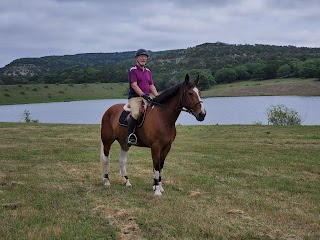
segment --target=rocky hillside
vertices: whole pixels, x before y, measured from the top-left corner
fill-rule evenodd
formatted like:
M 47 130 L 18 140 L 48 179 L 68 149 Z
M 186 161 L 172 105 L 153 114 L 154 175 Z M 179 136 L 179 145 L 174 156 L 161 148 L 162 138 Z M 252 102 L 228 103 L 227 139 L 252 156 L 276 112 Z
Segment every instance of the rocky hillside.
M 219 82 L 228 82 L 237 80 L 254 79 L 269 79 L 277 77 L 316 77 L 320 74 L 315 74 L 315 70 L 320 64 L 320 48 L 312 48 L 289 46 L 276 46 L 256 44 L 257 45 L 240 45 L 217 42 L 215 43 L 206 43 L 185 49 L 169 50 L 156 52 L 150 51 L 150 58 L 147 64 L 153 73 L 155 81 L 161 82 L 162 87 L 168 87 L 167 83 L 176 81 L 182 78 L 186 72 L 201 73 L 208 82 L 207 87 L 214 82 L 213 77 L 217 77 L 217 72 L 221 69 L 229 68 L 230 71 L 221 73 Z M 49 56 L 38 58 L 26 58 L 18 59 L 0 69 L 0 84 L 41 83 L 79 83 L 102 82 L 127 82 L 127 70 L 134 62 L 134 51 L 126 52 L 104 53 L 90 53 L 60 56 Z M 277 74 L 281 69 L 281 75 Z M 304 62 L 310 60 L 314 62 Z M 228 76 L 221 77 L 223 74 Z

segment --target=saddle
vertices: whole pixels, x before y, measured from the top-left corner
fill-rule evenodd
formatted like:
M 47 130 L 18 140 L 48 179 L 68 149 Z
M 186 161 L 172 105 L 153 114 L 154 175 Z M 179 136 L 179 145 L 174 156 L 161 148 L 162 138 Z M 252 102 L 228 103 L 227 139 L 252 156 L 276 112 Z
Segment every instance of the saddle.
M 122 112 L 119 118 L 119 125 L 126 127 L 128 126 L 128 121 L 131 115 L 131 110 L 128 104 L 127 103 L 124 107 Z M 142 126 L 145 118 L 146 110 L 145 106 L 142 104 L 140 107 L 139 112 L 139 116 L 138 118 L 136 127 L 138 128 Z

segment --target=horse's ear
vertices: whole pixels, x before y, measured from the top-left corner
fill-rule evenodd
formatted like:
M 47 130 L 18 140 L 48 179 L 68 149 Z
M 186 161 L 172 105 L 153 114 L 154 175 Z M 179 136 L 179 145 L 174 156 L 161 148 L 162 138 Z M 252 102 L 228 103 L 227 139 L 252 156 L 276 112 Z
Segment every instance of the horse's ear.
M 199 74 L 198 74 L 196 79 L 194 81 L 195 85 L 198 86 L 200 79 Z
M 189 80 L 189 74 L 186 74 L 185 78 L 185 82 L 183 83 L 188 84 Z

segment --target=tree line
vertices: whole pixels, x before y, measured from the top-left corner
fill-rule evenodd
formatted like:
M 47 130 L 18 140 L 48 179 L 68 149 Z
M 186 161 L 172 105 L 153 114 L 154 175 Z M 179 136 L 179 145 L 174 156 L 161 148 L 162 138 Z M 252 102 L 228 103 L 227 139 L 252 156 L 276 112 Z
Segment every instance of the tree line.
M 155 81 L 160 91 L 183 80 L 186 73 L 189 73 L 192 77 L 200 73 L 201 81 L 201 89 L 205 90 L 216 84 L 252 79 L 259 80 L 278 78 L 291 78 L 295 77 L 304 78 L 320 78 L 320 48 L 300 48 L 292 46 L 246 45 L 235 45 L 216 42 L 218 43 L 207 43 L 186 49 L 171 50 L 158 52 L 150 52 L 150 58 L 148 62 L 148 66 L 151 70 Z M 81 54 L 65 56 L 55 56 L 32 59 L 27 58 L 15 60 L 4 68 L 0 69 L 0 84 L 18 84 L 41 83 L 51 84 L 58 83 L 76 83 L 115 82 L 127 82 L 127 71 L 134 63 L 134 52 L 106 54 L 102 53 L 96 54 Z M 32 74 L 20 75 L 7 74 L 21 64 L 23 66 L 32 66 L 32 69 L 37 69 Z

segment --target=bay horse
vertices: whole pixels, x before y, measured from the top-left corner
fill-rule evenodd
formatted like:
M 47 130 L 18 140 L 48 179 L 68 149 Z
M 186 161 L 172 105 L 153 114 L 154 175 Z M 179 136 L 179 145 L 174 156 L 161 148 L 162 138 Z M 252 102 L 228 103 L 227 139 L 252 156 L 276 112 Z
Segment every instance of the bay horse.
M 205 120 L 206 112 L 200 96 L 200 92 L 198 88 L 199 80 L 199 74 L 194 81 L 189 81 L 189 75 L 187 74 L 184 81 L 164 91 L 153 99 L 152 105 L 147 106 L 143 125 L 135 130 L 138 141 L 137 146 L 151 148 L 151 152 L 153 163 L 153 171 L 154 183 L 153 188 L 155 196 L 160 196 L 164 190 L 161 181 L 161 174 L 166 157 L 176 136 L 176 129 L 175 124 L 181 112 L 185 111 L 194 115 L 199 122 Z M 103 171 L 103 180 L 105 187 L 110 185 L 109 175 L 110 149 L 113 142 L 117 140 L 121 148 L 119 157 L 120 171 L 121 176 L 124 177 L 126 186 L 131 186 L 126 170 L 126 166 L 127 156 L 129 149 L 126 142 L 127 132 L 127 127 L 119 125 L 119 118 L 124 108 L 125 104 L 115 104 L 106 110 L 102 118 L 101 125 L 101 159 Z

